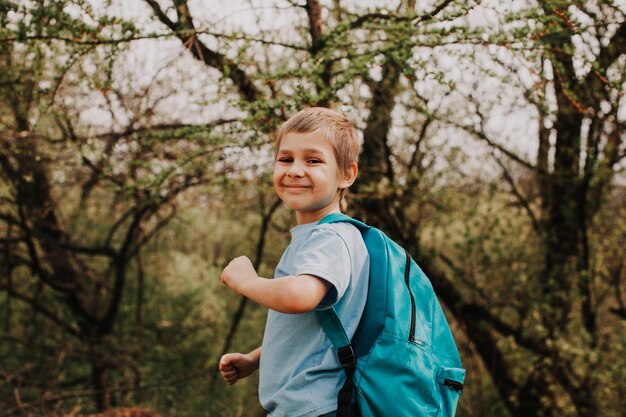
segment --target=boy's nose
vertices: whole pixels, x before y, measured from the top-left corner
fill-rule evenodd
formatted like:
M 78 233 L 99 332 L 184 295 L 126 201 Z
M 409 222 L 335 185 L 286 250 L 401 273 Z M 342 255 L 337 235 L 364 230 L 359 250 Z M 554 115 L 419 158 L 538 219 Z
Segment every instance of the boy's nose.
M 289 168 L 286 174 L 290 177 L 300 177 L 304 176 L 304 171 L 300 165 L 301 164 L 293 163 Z

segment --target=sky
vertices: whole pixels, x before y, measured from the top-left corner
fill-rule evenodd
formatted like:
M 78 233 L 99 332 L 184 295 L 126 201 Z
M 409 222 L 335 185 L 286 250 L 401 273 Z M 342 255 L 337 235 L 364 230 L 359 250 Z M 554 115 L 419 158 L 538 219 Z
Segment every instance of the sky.
M 217 87 L 220 74 L 195 61 L 176 39 L 134 41 L 124 53 L 124 59 L 115 65 L 120 88 L 146 93 L 145 108 L 156 102 L 156 113 L 163 122 L 205 123 L 212 120 L 241 116 L 240 112 Z M 531 161 L 535 158 L 538 125 L 536 110 L 525 102 L 522 89 L 495 77 L 487 77 L 467 66 L 467 62 L 445 49 L 441 52 L 423 49 L 415 51 L 417 59 L 426 60 L 444 73 L 458 91 L 453 94 L 446 94 L 446 89 L 434 82 L 416 82 L 414 86 L 421 94 L 430 97 L 429 105 L 432 111 L 443 106 L 467 122 L 477 122 L 476 117 L 462 118 L 469 108 L 463 97 L 472 94 L 488 116 L 484 126 L 489 135 L 505 146 Z M 307 41 L 294 31 L 295 23 L 307 22 L 304 11 L 293 7 L 288 1 L 255 0 L 243 1 L 191 0 L 189 4 L 198 28 L 220 33 L 244 33 L 297 43 Z M 100 13 L 114 14 L 132 21 L 149 32 L 168 32 L 153 16 L 145 1 L 91 0 L 95 10 Z M 127 112 L 121 104 L 112 107 L 101 98 L 84 97 L 85 102 L 91 100 L 94 104 L 80 115 L 96 132 L 123 128 L 129 121 Z M 498 10 L 524 7 L 525 1 L 507 1 L 484 0 L 462 19 L 471 27 L 483 26 L 494 29 L 502 24 Z M 476 168 L 484 169 L 484 158 L 488 150 L 480 141 L 469 139 L 456 128 L 446 127 L 433 132 L 434 141 L 463 147 Z M 473 49 L 474 61 L 488 67 L 494 53 L 504 61 L 513 59 L 503 47 L 498 50 L 477 47 Z M 536 80 L 531 67 L 518 60 L 515 64 L 519 68 L 517 81 L 521 86 L 530 87 Z M 404 137 L 411 134 L 401 121 L 405 116 L 402 106 L 398 106 L 391 136 Z M 345 7 L 363 9 L 380 5 L 394 6 L 394 2 L 382 1 L 344 2 Z M 224 44 L 215 37 L 203 35 L 202 39 L 210 47 L 224 49 Z M 618 0 L 616 5 L 626 11 L 626 0 Z M 342 108 L 358 118 L 358 109 Z M 626 103 L 619 117 L 626 120 Z M 165 98 L 161 98 L 163 89 L 169 89 Z M 231 48 L 230 57 L 236 57 L 236 50 Z M 172 3 L 160 0 L 161 5 Z M 141 105 L 134 111 L 141 111 Z

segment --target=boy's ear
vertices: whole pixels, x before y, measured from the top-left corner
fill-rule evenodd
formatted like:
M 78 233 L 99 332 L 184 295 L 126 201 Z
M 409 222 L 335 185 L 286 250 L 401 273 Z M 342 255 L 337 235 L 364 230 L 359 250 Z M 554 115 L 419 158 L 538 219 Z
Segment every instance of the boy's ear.
M 353 184 L 356 179 L 358 172 L 358 165 L 355 161 L 348 166 L 349 167 L 345 170 L 343 178 L 340 184 L 340 188 L 345 189 L 349 187 Z

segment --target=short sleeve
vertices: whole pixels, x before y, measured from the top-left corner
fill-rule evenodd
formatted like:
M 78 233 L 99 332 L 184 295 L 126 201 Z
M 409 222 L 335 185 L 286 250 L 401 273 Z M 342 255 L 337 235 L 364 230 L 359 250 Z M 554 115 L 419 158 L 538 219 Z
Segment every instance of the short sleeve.
M 315 309 L 326 309 L 334 305 L 344 294 L 350 282 L 351 270 L 351 259 L 345 241 L 333 230 L 318 227 L 298 249 L 295 255 L 294 269 L 295 275 L 312 275 L 325 280 L 332 286 L 322 301 Z

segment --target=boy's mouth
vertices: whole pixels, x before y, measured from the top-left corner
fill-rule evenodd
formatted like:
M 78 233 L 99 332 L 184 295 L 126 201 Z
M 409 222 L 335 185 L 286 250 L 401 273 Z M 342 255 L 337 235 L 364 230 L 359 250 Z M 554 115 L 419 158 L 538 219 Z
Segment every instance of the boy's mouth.
M 311 186 L 310 185 L 302 184 L 283 184 L 283 187 L 290 189 L 304 189 L 311 188 Z

